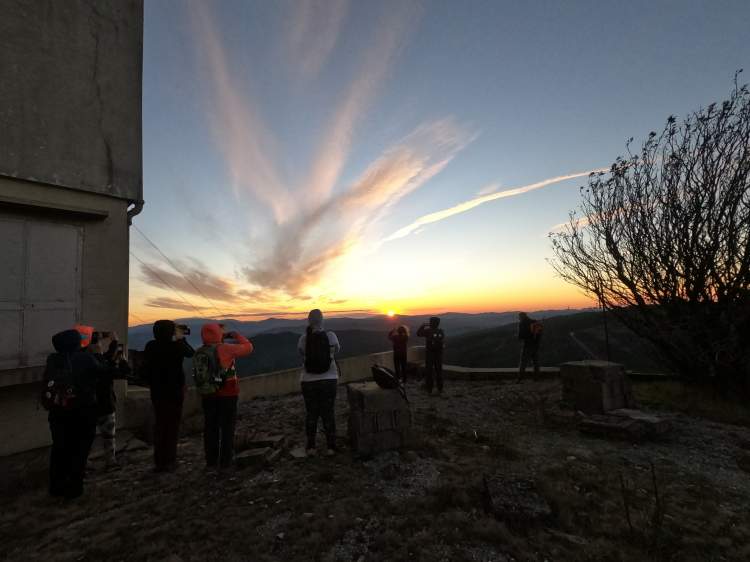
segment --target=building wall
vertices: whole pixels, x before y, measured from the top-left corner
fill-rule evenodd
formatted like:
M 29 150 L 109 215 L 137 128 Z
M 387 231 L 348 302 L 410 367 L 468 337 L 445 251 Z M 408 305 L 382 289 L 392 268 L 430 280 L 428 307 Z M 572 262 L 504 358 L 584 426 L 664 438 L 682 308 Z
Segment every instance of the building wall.
M 47 353 L 52 351 L 51 336 L 58 331 L 69 328 L 76 322 L 83 322 L 104 330 L 115 330 L 124 341 L 127 336 L 129 253 L 129 231 L 127 221 L 127 201 L 120 199 L 0 177 L 0 234 L 14 234 L 0 237 L 0 253 L 4 261 L 4 272 L 0 284 L 0 387 L 39 380 Z M 72 237 L 77 236 L 78 252 L 68 251 Z M 62 236 L 71 240 L 57 240 Z
M 142 80 L 143 0 L 3 0 L 0 14 L 0 175 L 110 195 L 133 201 L 142 201 L 141 94 Z

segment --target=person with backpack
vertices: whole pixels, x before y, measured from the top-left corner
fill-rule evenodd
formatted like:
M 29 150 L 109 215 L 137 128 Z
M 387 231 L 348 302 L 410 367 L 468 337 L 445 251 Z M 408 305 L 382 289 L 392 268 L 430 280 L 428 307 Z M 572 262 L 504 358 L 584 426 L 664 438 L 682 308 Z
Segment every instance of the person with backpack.
M 234 455 L 234 439 L 238 399 L 240 387 L 235 364 L 236 359 L 251 354 L 254 346 L 247 338 L 234 331 L 225 333 L 222 325 L 217 323 L 207 323 L 202 326 L 201 333 L 203 344 L 195 353 L 193 360 L 193 372 L 197 391 L 202 395 L 202 403 L 204 414 L 204 445 L 206 465 L 207 469 L 230 468 Z M 231 339 L 236 343 L 224 343 Z
M 91 335 L 91 342 L 87 349 L 88 352 L 93 354 L 101 367 L 97 382 L 97 431 L 100 435 L 107 469 L 119 466 L 116 455 L 116 396 L 114 390 L 114 379 L 124 379 L 131 372 L 115 333 L 94 331 Z M 83 337 L 88 337 L 87 330 Z
M 408 326 L 402 325 L 390 331 L 388 337 L 393 345 L 393 351 L 394 369 L 396 378 L 405 384 L 407 379 L 407 351 L 409 336 Z
M 527 365 L 531 360 L 534 370 L 534 375 L 538 376 L 540 371 L 539 362 L 539 348 L 542 335 L 543 325 L 542 323 L 533 319 L 524 312 L 519 312 L 518 339 L 523 342 L 520 361 L 518 382 L 520 382 L 524 376 Z
M 340 351 L 339 340 L 334 332 L 323 330 L 323 313 L 318 309 L 309 311 L 307 331 L 298 340 L 298 351 L 305 360 L 300 379 L 302 392 L 306 411 L 306 454 L 313 457 L 316 453 L 316 439 L 318 419 L 321 417 L 326 436 L 328 457 L 334 455 L 337 450 L 336 441 L 335 408 L 339 373 L 334 356 Z
M 49 472 L 49 495 L 73 500 L 83 494 L 83 482 L 87 460 L 96 433 L 96 412 L 97 380 L 102 367 L 93 356 L 82 349 L 82 341 L 89 342 L 75 328 L 56 333 L 51 340 L 56 352 L 49 355 L 46 362 L 41 402 L 44 408 L 49 412 L 48 419 L 52 441 Z
M 418 329 L 417 336 L 425 338 L 425 347 L 426 389 L 429 394 L 432 393 L 434 381 L 437 383 L 437 391 L 438 395 L 442 394 L 443 388 L 442 363 L 444 344 L 444 334 L 443 330 L 439 328 L 440 322 L 440 317 L 431 317 L 428 324 L 424 324 Z
M 186 387 L 183 366 L 184 359 L 193 357 L 195 351 L 186 340 L 184 326 L 177 326 L 172 320 L 159 320 L 153 324 L 154 339 L 145 344 L 142 372 L 150 388 L 150 394 L 154 415 L 154 472 L 173 472 L 177 467 L 177 443 Z

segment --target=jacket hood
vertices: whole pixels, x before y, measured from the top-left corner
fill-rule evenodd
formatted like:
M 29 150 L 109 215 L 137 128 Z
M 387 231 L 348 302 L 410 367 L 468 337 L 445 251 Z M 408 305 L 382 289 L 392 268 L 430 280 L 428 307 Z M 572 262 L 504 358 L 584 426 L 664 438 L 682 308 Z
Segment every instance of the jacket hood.
M 438 317 L 431 317 L 429 321 L 429 323 L 430 327 L 435 328 L 437 328 L 440 324 L 440 318 Z
M 175 323 L 170 320 L 159 320 L 154 323 L 153 327 L 153 331 L 154 337 L 157 341 L 171 341 L 173 336 L 175 333 Z
M 77 324 L 73 326 L 73 330 L 77 331 L 80 335 L 80 347 L 85 348 L 89 346 L 92 342 L 92 338 L 94 330 L 93 326 L 89 326 L 81 324 Z
M 222 338 L 223 332 L 222 327 L 217 323 L 207 323 L 202 326 L 201 331 L 201 336 L 202 340 L 205 345 L 218 344 L 222 342 Z
M 82 337 L 78 330 L 70 329 L 55 334 L 52 338 L 52 342 L 55 349 L 58 353 L 71 353 L 81 350 L 82 342 Z

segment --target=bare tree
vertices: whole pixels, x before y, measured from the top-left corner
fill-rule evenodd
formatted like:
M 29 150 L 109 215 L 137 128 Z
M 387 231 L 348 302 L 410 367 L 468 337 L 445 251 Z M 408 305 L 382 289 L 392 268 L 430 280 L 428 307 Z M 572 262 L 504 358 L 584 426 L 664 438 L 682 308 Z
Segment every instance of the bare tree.
M 677 372 L 694 379 L 713 377 L 717 380 L 750 382 L 748 378 L 750 258 L 750 94 L 747 86 L 738 86 L 738 71 L 729 100 L 697 110 L 680 122 L 671 115 L 660 133 L 651 132 L 638 153 L 631 150 L 632 138 L 627 143 L 627 157 L 618 157 L 607 172 L 591 174 L 587 185 L 581 188 L 581 203 L 562 232 L 551 234 L 554 253 L 553 266 L 563 278 L 594 297 L 636 333 L 652 342 Z

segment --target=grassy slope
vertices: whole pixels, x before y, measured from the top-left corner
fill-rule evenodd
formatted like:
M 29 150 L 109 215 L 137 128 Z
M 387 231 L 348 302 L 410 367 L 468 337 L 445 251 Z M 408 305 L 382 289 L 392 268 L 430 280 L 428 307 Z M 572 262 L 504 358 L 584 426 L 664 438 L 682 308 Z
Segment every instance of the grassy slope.
M 546 319 L 544 323 L 544 334 L 540 351 L 540 363 L 545 366 L 554 366 L 564 362 L 593 358 L 576 341 L 580 342 L 593 353 L 595 358 L 606 359 L 606 351 L 602 315 L 597 312 L 585 312 Z M 520 343 L 517 338 L 517 323 L 475 332 L 448 339 L 445 355 L 445 363 L 473 367 L 515 367 L 519 363 Z M 609 318 L 610 360 L 623 363 L 628 369 L 648 371 L 659 371 L 665 368 L 659 364 L 652 347 L 613 319 L 610 314 Z M 573 331 L 575 339 L 569 335 Z

